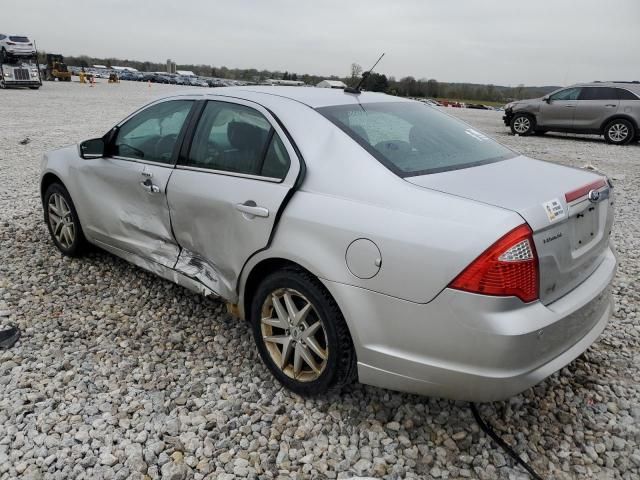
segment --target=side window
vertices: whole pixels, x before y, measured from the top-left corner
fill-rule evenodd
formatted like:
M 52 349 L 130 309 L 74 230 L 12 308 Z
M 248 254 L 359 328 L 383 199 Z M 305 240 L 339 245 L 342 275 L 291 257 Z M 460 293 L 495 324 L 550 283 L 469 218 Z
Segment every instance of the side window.
M 5 35 L 0 34 L 0 40 L 4 40 L 6 37 Z
M 618 100 L 617 94 L 614 88 L 608 87 L 583 87 L 581 92 L 579 96 L 579 100 Z
M 640 100 L 640 98 L 631 92 L 627 90 L 623 89 L 616 89 L 618 94 L 618 98 L 621 100 Z
M 581 88 L 567 88 L 569 89 L 562 90 L 550 96 L 550 100 L 554 101 L 561 100 L 576 100 L 580 93 Z
M 260 175 L 273 178 L 283 179 L 288 171 L 290 164 L 290 159 L 286 149 L 280 137 L 274 132 L 261 169 Z
M 171 164 L 178 136 L 193 104 L 191 100 L 176 100 L 159 103 L 147 108 L 133 117 L 120 127 L 111 150 L 111 155 Z
M 187 163 L 190 166 L 246 174 L 283 178 L 288 170 L 289 158 L 282 142 L 264 116 L 255 109 L 242 105 L 216 101 L 208 101 L 195 132 Z

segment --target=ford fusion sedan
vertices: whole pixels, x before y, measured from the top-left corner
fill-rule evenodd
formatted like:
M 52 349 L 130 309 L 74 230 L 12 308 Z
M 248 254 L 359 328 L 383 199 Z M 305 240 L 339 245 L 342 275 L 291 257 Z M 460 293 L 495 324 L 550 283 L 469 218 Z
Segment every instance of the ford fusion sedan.
M 511 128 L 512 133 L 519 135 L 542 134 L 551 131 L 603 135 L 608 143 L 622 145 L 640 139 L 640 82 L 592 82 L 594 83 L 576 85 L 558 90 L 541 98 L 513 102 L 505 106 L 504 124 Z
M 613 188 L 603 175 L 527 158 L 499 144 L 465 123 L 422 103 L 374 93 L 348 93 L 340 90 L 286 87 L 235 87 L 215 89 L 215 93 L 187 92 L 157 100 L 124 119 L 103 136 L 47 153 L 42 162 L 41 190 L 45 221 L 56 246 L 63 254 L 77 256 L 91 243 L 147 270 L 200 293 L 226 299 L 232 312 L 250 322 L 259 355 L 276 379 L 294 392 L 310 396 L 355 381 L 401 391 L 475 401 L 505 398 L 527 389 L 575 359 L 594 342 L 607 324 L 612 309 L 609 287 L 617 265 L 610 243 L 614 203 Z

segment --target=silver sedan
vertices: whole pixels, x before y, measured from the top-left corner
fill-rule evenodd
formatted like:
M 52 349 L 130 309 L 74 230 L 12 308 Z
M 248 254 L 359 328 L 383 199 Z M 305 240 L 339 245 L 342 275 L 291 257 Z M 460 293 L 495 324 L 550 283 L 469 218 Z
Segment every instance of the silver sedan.
M 415 393 L 479 401 L 506 398 L 532 386 L 572 361 L 591 345 L 606 326 L 612 310 L 609 288 L 617 263 L 609 240 L 613 221 L 613 189 L 602 175 L 523 157 L 430 105 L 375 93 L 352 93 L 328 89 L 285 87 L 234 87 L 170 96 L 147 105 L 122 121 L 103 136 L 45 154 L 42 165 L 41 188 L 45 220 L 55 244 L 64 255 L 79 255 L 91 243 L 164 278 L 206 295 L 225 298 L 233 314 L 250 321 L 260 357 L 278 381 L 299 394 L 312 396 L 354 381 Z

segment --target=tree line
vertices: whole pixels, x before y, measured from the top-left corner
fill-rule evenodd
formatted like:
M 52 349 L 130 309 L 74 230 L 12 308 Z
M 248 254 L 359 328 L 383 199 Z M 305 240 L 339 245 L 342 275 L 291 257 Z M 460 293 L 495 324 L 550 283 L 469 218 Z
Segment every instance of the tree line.
M 365 78 L 362 85 L 364 90 L 388 93 L 393 95 L 409 97 L 442 98 L 497 102 L 506 102 L 517 99 L 540 97 L 560 87 L 554 86 L 542 86 L 536 87 L 520 85 L 514 87 L 489 84 L 439 82 L 432 78 L 417 79 L 411 75 L 399 79 L 375 72 Z M 299 80 L 312 86 L 325 79 L 340 80 L 351 86 L 355 86 L 361 79 L 363 71 L 360 65 L 352 63 L 349 76 L 303 74 L 288 71 L 229 68 L 225 66 L 214 66 L 202 64 L 177 64 L 176 69 L 193 71 L 198 76 L 240 80 L 258 83 L 267 79 Z M 69 66 L 89 67 L 96 64 L 111 66 L 124 66 L 147 72 L 155 72 L 166 71 L 166 63 L 110 58 L 100 58 L 84 55 L 64 57 Z M 42 52 L 41 56 L 43 61 L 46 53 Z

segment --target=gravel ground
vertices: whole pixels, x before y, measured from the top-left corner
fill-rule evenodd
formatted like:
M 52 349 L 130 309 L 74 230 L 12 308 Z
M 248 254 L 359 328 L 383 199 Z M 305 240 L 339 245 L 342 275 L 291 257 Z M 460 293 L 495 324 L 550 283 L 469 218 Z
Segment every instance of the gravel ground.
M 526 475 L 477 428 L 467 404 L 398 393 L 359 385 L 320 399 L 305 400 L 278 387 L 256 355 L 248 326 L 229 317 L 220 303 L 202 298 L 105 253 L 95 252 L 80 260 L 61 257 L 54 248 L 43 223 L 38 190 L 39 162 L 43 151 L 99 135 L 146 100 L 177 87 L 126 83 L 115 85 L 46 84 L 40 91 L 0 91 L 0 323 L 14 322 L 23 329 L 23 339 L 11 350 L 0 352 L 0 479 L 25 478 L 85 479 L 138 478 L 343 478 L 347 477 L 525 479 Z M 497 112 L 448 109 L 508 145 L 530 156 L 576 166 L 590 165 L 612 176 L 617 192 L 617 220 L 614 235 L 621 263 L 614 287 L 616 306 L 614 318 L 597 344 L 561 372 L 508 401 L 482 405 L 481 412 L 516 450 L 547 478 L 640 478 L 640 329 L 637 320 L 640 291 L 640 146 L 612 147 L 595 138 L 548 135 L 544 137 L 515 137 L 508 135 Z

